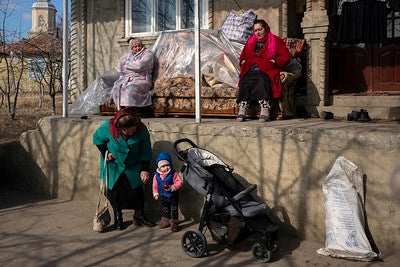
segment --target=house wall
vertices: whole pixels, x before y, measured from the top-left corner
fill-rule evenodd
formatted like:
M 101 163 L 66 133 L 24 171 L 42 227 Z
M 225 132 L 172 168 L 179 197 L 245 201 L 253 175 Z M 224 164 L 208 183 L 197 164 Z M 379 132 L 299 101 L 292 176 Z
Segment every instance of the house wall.
M 71 100 L 76 99 L 85 88 L 98 76 L 116 66 L 118 59 L 128 47 L 123 41 L 123 30 L 124 24 L 121 15 L 123 11 L 123 1 L 110 1 L 78 0 L 71 2 L 71 70 L 70 93 Z
M 267 21 L 271 28 L 272 32 L 278 35 L 283 35 L 286 30 L 287 29 L 283 29 L 282 18 L 282 6 L 285 1 L 279 0 L 267 1 L 263 0 L 245 1 L 237 1 L 230 0 L 226 1 L 214 1 L 214 13 L 213 17 L 214 23 L 214 29 L 220 29 L 224 21 L 228 15 L 230 10 L 231 11 L 236 14 L 242 14 L 244 11 L 251 10 L 258 15 L 258 19 L 263 19 Z M 237 2 L 240 6 L 235 3 Z
M 264 19 L 270 24 L 272 32 L 283 37 L 305 38 L 307 42 L 306 57 L 303 62 L 305 82 L 301 81 L 306 89 L 304 95 L 295 99 L 296 106 L 306 107 L 308 112 L 318 117 L 321 112 L 328 109 L 335 111 L 335 117 L 345 117 L 350 110 L 355 109 L 365 108 L 364 102 L 356 97 L 350 99 L 354 104 L 350 106 L 342 102 L 336 97 L 329 96 L 328 91 L 329 70 L 328 53 L 329 44 L 328 32 L 330 27 L 327 6 L 332 2 L 327 0 L 277 0 L 269 1 L 255 0 L 251 1 L 243 0 L 233 0 L 223 1 L 209 0 L 209 28 L 214 29 L 219 29 L 230 10 L 236 13 L 240 13 L 250 9 L 254 11 L 260 18 Z M 115 1 L 107 0 L 98 1 L 92 0 L 71 0 L 71 59 L 70 102 L 74 101 L 88 86 L 96 77 L 114 67 L 122 53 L 128 50 L 124 33 L 124 0 Z M 370 112 L 375 118 L 388 119 L 399 118 L 398 111 L 394 117 L 391 110 L 398 109 L 397 105 L 392 106 L 393 99 L 381 99 L 378 107 L 371 108 Z M 149 47 L 153 44 L 157 36 L 143 38 L 145 44 Z
M 120 56 L 129 49 L 126 40 L 124 32 L 124 10 L 125 8 L 123 0 L 118 1 L 106 0 L 99 1 L 91 0 L 71 0 L 71 71 L 70 94 L 71 100 L 75 100 L 79 96 L 81 92 L 87 88 L 94 79 L 103 73 L 115 67 Z M 230 10 L 238 14 L 250 9 L 257 14 L 259 18 L 265 19 L 270 25 L 272 31 L 276 34 L 282 36 L 287 36 L 287 28 L 288 6 L 287 1 L 278 0 L 270 1 L 257 0 L 253 1 L 236 0 L 240 7 L 233 0 L 225 1 L 218 1 L 210 0 L 210 12 L 209 27 L 213 29 L 219 29 L 228 14 Z M 143 38 L 145 44 L 149 47 L 155 42 L 157 35 Z M 293 10 L 296 7 L 292 5 Z

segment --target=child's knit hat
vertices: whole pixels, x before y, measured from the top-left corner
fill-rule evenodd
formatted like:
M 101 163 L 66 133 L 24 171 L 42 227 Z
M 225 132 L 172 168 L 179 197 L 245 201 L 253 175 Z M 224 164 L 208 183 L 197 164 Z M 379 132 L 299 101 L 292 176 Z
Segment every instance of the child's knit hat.
M 157 167 L 159 168 L 164 165 L 169 164 L 171 167 L 172 169 L 172 161 L 170 155 L 166 152 L 161 152 L 158 156 L 156 160 Z

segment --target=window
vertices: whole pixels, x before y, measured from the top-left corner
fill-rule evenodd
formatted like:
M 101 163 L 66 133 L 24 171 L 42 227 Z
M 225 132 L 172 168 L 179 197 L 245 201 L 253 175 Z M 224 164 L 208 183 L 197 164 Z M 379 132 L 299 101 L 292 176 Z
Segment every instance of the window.
M 195 13 L 194 0 L 128 0 L 126 3 L 126 36 L 134 35 L 137 36 L 154 35 L 158 32 L 172 30 L 179 30 L 183 29 L 194 28 L 194 21 Z M 208 24 L 207 18 L 208 4 L 208 0 L 199 0 L 200 26 L 202 28 L 207 28 Z
M 38 25 L 40 28 L 45 26 L 45 21 L 42 15 L 39 15 L 38 20 Z
M 31 80 L 40 80 L 44 78 L 44 76 L 46 69 L 46 63 L 44 59 L 30 59 L 28 65 L 28 79 Z
M 400 12 L 396 11 L 390 11 L 388 15 L 387 16 L 387 38 L 393 43 L 398 43 L 400 39 Z

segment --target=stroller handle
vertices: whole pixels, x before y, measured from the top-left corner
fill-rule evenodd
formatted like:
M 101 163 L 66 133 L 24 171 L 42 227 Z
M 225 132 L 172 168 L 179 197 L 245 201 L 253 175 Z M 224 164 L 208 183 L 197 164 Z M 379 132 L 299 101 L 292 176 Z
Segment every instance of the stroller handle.
M 178 147 L 179 144 L 183 143 L 187 143 L 191 145 L 191 147 L 196 148 L 198 147 L 194 142 L 187 138 L 183 138 L 176 140 L 173 144 L 173 148 L 176 155 L 181 161 L 185 161 L 184 152 L 183 150 L 179 150 Z

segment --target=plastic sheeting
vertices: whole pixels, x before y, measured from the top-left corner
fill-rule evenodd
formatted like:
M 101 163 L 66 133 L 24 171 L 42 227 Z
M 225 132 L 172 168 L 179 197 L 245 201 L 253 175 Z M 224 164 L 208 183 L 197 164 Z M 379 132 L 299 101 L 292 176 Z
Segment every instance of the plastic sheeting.
M 355 164 L 343 157 L 338 157 L 324 181 L 323 187 L 323 191 L 326 197 L 325 207 L 326 219 L 326 235 L 325 248 L 320 248 L 317 252 L 323 255 L 361 261 L 370 261 L 379 256 L 372 249 L 368 238 L 365 231 L 364 194 L 364 173 Z
M 84 92 L 70 105 L 68 109 L 68 113 L 72 115 L 91 114 L 99 113 L 100 106 L 111 98 L 110 93 L 114 83 L 118 79 L 118 75 L 115 69 L 113 69 L 96 78 Z
M 200 30 L 200 58 L 201 72 L 206 81 L 211 79 L 215 83 L 224 83 L 236 88 L 238 84 L 239 72 L 238 52 L 222 31 L 212 30 Z M 162 32 L 158 38 L 152 49 L 158 61 L 158 68 L 156 68 L 155 79 L 182 77 L 193 77 L 195 72 L 195 67 L 194 63 L 195 59 L 194 30 L 184 30 L 178 31 Z M 211 82 L 210 86 L 214 85 Z
M 214 30 L 200 30 L 200 57 L 201 71 L 203 78 L 211 87 L 222 84 L 227 84 L 237 89 L 239 74 L 239 65 L 238 60 L 241 47 L 234 44 L 226 38 L 222 31 Z M 194 63 L 195 50 L 194 43 L 194 30 L 184 30 L 182 31 L 176 31 L 162 32 L 159 36 L 151 50 L 155 54 L 156 62 L 153 79 L 185 77 L 194 77 L 194 72 L 195 68 Z M 85 89 L 75 102 L 69 106 L 69 114 L 75 115 L 99 113 L 99 107 L 110 99 L 110 92 L 114 82 L 119 78 L 115 70 L 110 70 L 94 80 L 87 89 Z

